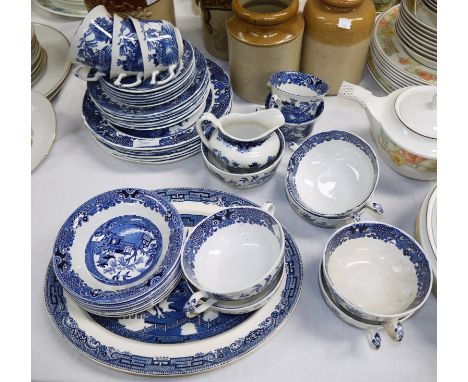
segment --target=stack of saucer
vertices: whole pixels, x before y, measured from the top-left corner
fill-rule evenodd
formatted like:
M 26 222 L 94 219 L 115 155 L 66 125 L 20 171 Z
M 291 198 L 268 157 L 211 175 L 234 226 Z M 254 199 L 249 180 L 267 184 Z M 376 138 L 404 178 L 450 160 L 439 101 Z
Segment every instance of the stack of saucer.
M 37 82 L 44 72 L 46 67 L 47 61 L 47 54 L 39 42 L 36 36 L 35 32 L 34 25 L 31 25 L 31 85 L 33 85 Z
M 418 85 L 435 85 L 437 81 L 436 58 L 437 47 L 436 16 L 421 0 L 403 0 L 401 4 L 396 6 L 381 14 L 376 21 L 367 62 L 370 73 L 385 91 L 390 92 L 403 87 Z
M 400 14 L 396 23 L 396 32 L 402 45 L 409 55 L 419 62 L 433 69 L 437 69 L 437 14 L 427 4 L 427 2 L 421 0 L 421 2 L 415 1 L 403 1 L 400 8 Z
M 55 274 L 62 286 L 82 308 L 91 313 L 102 316 L 115 317 L 142 312 L 154 306 L 168 295 L 178 282 L 181 276 L 180 255 L 183 239 L 183 223 L 175 208 L 168 202 L 154 192 L 138 189 L 117 189 L 96 196 L 79 207 L 65 222 L 59 232 L 54 246 L 53 263 Z

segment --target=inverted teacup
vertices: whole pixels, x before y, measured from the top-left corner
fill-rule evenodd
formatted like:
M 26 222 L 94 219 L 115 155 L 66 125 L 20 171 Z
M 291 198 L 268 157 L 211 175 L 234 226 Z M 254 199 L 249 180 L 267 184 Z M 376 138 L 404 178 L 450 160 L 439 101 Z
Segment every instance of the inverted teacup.
M 71 62 L 81 64 L 74 70 L 74 74 L 81 79 L 88 81 L 94 81 L 108 73 L 111 67 L 112 49 L 113 19 L 102 4 L 92 9 L 85 18 L 79 27 L 74 36 L 70 45 L 69 58 Z M 91 69 L 95 69 L 95 74 L 91 77 L 87 77 Z
M 372 148 L 362 139 L 356 135 L 343 131 L 333 130 L 313 135 L 307 139 L 299 146 L 295 144 L 289 145 L 295 150 L 289 161 L 286 179 L 286 194 L 294 210 L 313 224 L 324 227 L 338 227 L 353 221 L 359 221 L 361 212 L 364 208 L 368 208 L 379 214 L 383 214 L 383 208 L 378 204 L 370 201 L 378 182 L 379 174 L 379 167 L 376 155 Z
M 324 279 L 336 302 L 345 309 L 361 320 L 381 323 L 393 339 L 400 342 L 405 334 L 399 320 L 413 313 L 423 305 L 430 293 L 432 284 L 432 274 L 430 265 L 421 247 L 412 237 L 400 229 L 386 224 L 373 222 L 363 222 L 348 225 L 340 229 L 331 236 L 324 250 L 323 259 Z
M 111 65 L 110 78 L 115 80 L 113 85 L 129 88 L 137 86 L 142 83 L 144 72 L 142 54 L 140 45 L 133 23 L 129 20 L 123 18 L 115 13 L 114 19 L 112 50 L 112 61 Z M 135 82 L 122 84 L 121 81 L 128 76 L 136 76 Z
M 282 268 L 285 242 L 284 234 L 281 224 L 272 215 L 274 208 L 273 203 L 265 203 L 262 209 L 251 207 L 231 207 L 220 211 L 208 217 L 198 224 L 187 239 L 182 254 L 182 269 L 186 278 L 198 291 L 191 296 L 183 309 L 188 317 L 193 317 L 203 312 L 219 300 L 232 301 L 246 299 L 256 295 L 266 288 Z
M 169 71 L 169 76 L 157 84 L 162 84 L 168 82 L 174 78 L 176 68 L 182 58 L 183 52 L 183 40 L 179 30 L 169 22 L 164 20 L 140 20 L 131 18 L 137 33 L 141 48 L 144 68 L 144 79 L 151 78 L 151 84 L 156 84 L 158 75 L 165 71 Z
M 270 98 L 268 108 L 277 108 L 283 113 L 286 123 L 304 123 L 313 119 L 320 104 L 327 93 L 329 88 L 327 83 L 319 78 L 306 73 L 291 71 L 282 71 L 273 74 L 270 78 L 268 84 L 272 94 Z

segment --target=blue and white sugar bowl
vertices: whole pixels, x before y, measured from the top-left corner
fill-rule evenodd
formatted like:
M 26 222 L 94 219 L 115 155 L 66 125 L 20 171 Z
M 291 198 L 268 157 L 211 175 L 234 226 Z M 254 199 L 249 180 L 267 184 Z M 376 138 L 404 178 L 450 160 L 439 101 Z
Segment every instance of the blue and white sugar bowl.
M 282 113 L 276 109 L 269 109 L 247 114 L 231 113 L 219 119 L 210 113 L 203 114 L 196 124 L 197 131 L 203 143 L 218 161 L 231 171 L 256 171 L 274 162 L 280 154 L 281 144 L 280 139 L 275 131 L 281 127 L 285 121 Z
M 270 78 L 268 84 L 271 91 L 267 98 L 268 102 L 267 108 L 277 108 L 283 113 L 286 123 L 302 124 L 312 120 L 329 89 L 328 84 L 324 81 L 317 77 L 306 73 L 291 71 L 282 71 L 273 74 Z

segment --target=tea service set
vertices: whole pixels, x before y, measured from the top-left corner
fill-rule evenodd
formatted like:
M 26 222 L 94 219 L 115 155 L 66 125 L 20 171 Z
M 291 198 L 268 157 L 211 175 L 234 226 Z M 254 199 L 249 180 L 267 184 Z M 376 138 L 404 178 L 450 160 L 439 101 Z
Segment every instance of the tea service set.
M 432 266 L 423 248 L 410 235 L 386 223 L 361 221 L 366 208 L 381 216 L 385 209 L 373 199 L 379 178 L 379 155 L 396 171 L 405 176 L 425 180 L 436 180 L 436 87 L 427 86 L 403 88 L 381 98 L 358 86 L 343 81 L 338 95 L 358 103 L 367 113 L 378 153 L 361 137 L 338 129 L 311 135 L 313 126 L 323 112 L 328 85 L 317 76 L 289 70 L 272 74 L 268 83 L 270 91 L 265 100 L 265 108 L 249 114 L 231 113 L 232 92 L 228 75 L 183 38 L 177 28 L 165 21 L 124 19 L 111 15 L 100 5 L 88 14 L 71 42 L 70 59 L 78 65 L 74 74 L 88 83 L 83 103 L 83 119 L 91 135 L 105 151 L 123 160 L 154 164 L 170 163 L 201 152 L 204 163 L 213 175 L 235 188 L 258 187 L 273 177 L 287 148 L 293 151 L 288 163 L 285 178 L 285 193 L 292 208 L 308 222 L 319 227 L 336 229 L 325 246 L 319 273 L 319 286 L 327 306 L 345 322 L 366 331 L 372 349 L 380 349 L 382 330 L 394 341 L 401 342 L 405 334 L 402 323 L 423 306 L 431 291 L 433 280 Z M 72 328 L 60 316 L 67 313 L 89 330 L 94 326 L 105 327 L 115 339 L 124 350 L 128 339 L 147 342 L 148 326 L 159 308 L 167 314 L 178 334 L 166 337 L 158 332 L 157 343 L 182 343 L 204 339 L 202 322 L 213 316 L 224 329 L 213 326 L 210 336 L 219 341 L 235 341 L 234 332 L 254 323 L 254 316 L 282 309 L 281 320 L 286 320 L 297 302 L 302 280 L 302 260 L 291 236 L 275 216 L 275 205 L 269 201 L 260 206 L 221 191 L 188 188 L 150 191 L 136 188 L 109 191 L 84 202 L 65 222 L 57 235 L 46 283 L 62 287 L 67 301 L 64 312 L 57 313 L 49 287 L 45 293 L 48 310 L 58 329 L 84 353 L 104 364 L 112 365 L 111 358 L 93 353 L 76 343 Z M 116 367 L 149 375 L 190 374 L 216 365 L 173 370 L 170 361 L 159 368 L 135 370 L 132 365 Z M 144 347 L 130 346 L 129 354 L 144 358 Z M 251 350 L 240 347 L 233 360 Z M 275 332 L 260 334 L 261 342 Z M 187 336 L 187 325 L 197 329 Z M 161 357 L 171 359 L 162 349 Z

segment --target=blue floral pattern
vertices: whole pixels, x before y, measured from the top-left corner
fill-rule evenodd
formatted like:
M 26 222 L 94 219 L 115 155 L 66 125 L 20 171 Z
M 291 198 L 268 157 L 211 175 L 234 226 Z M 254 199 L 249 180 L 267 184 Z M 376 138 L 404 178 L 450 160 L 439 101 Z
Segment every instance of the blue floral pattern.
M 139 20 L 141 32 L 147 45 L 148 51 L 149 52 L 148 61 L 153 62 L 154 66 L 158 67 L 159 66 L 168 67 L 177 63 L 179 59 L 179 54 L 176 37 L 175 28 L 170 24 L 161 20 L 152 20 L 149 22 L 143 20 Z
M 286 237 L 285 270 L 287 274 L 285 287 L 282 292 L 281 302 L 276 306 L 267 319 L 263 321 L 253 330 L 243 337 L 238 338 L 228 346 L 204 353 L 188 354 L 182 358 L 174 357 L 148 357 L 121 351 L 113 347 L 101 342 L 90 336 L 78 325 L 69 309 L 67 299 L 51 267 L 47 270 L 44 292 L 46 306 L 53 323 L 66 340 L 80 353 L 104 365 L 122 370 L 145 375 L 183 375 L 195 373 L 219 367 L 240 358 L 255 349 L 273 335 L 289 317 L 297 303 L 302 286 L 303 273 L 301 260 L 298 248 L 290 234 L 285 231 Z M 223 207 L 234 205 L 255 205 L 248 201 L 231 194 L 213 190 L 203 189 L 176 188 L 155 191 L 157 194 L 174 203 L 182 201 L 188 201 Z M 183 215 L 183 220 L 189 224 L 199 221 L 201 217 L 197 215 Z M 161 336 L 154 338 L 154 342 L 163 343 L 163 330 L 161 326 Z M 141 337 L 133 336 L 134 341 L 142 341 Z
M 115 64 L 120 67 L 123 71 L 131 73 L 143 73 L 143 62 L 140 45 L 133 25 L 129 20 L 121 20 L 120 27 L 120 31 L 118 45 L 118 58 Z
M 137 280 L 148 274 L 159 259 L 162 249 L 162 239 L 160 231 L 152 222 L 145 218 L 133 215 L 117 216 L 103 224 L 91 235 L 85 250 L 85 262 L 90 273 L 99 281 L 112 285 L 124 285 Z

